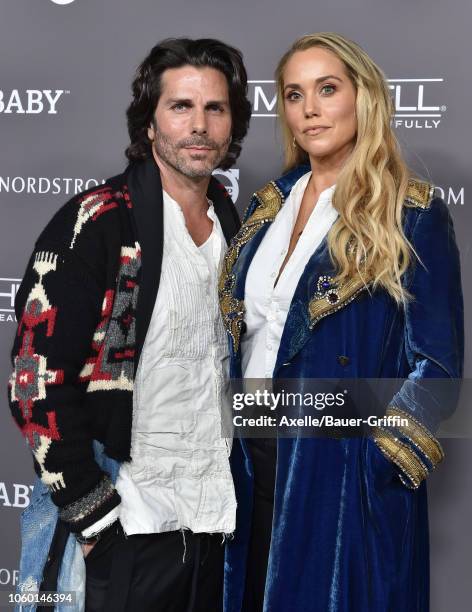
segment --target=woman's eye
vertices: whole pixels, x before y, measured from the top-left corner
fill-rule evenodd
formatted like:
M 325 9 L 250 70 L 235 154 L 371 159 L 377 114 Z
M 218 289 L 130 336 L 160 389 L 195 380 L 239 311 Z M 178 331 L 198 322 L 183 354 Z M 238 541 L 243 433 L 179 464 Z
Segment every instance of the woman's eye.
M 296 100 L 300 98 L 301 97 L 299 93 L 295 91 L 291 92 L 289 92 L 286 97 L 287 100 Z
M 335 92 L 336 89 L 335 86 L 327 84 L 328 85 L 324 85 L 321 89 L 321 94 L 324 95 L 329 95 Z

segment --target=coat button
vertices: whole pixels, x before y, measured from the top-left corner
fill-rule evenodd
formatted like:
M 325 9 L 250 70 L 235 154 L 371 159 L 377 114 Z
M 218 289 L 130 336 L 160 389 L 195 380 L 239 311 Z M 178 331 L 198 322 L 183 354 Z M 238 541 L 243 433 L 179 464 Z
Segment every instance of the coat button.
M 337 357 L 337 360 L 340 365 L 344 367 L 350 364 L 350 359 L 349 357 L 344 355 L 341 355 Z

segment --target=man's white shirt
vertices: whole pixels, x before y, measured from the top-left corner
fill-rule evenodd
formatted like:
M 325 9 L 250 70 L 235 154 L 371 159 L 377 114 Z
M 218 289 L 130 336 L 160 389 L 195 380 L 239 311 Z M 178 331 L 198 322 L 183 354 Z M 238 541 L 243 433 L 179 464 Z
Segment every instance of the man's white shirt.
M 213 224 L 212 233 L 203 245 L 197 247 L 188 232 L 181 207 L 164 190 L 164 242 L 162 266 L 158 294 L 140 358 L 134 383 L 131 452 L 132 461 L 121 464 L 116 487 L 122 499 L 121 504 L 96 523 L 82 532 L 86 537 L 95 534 L 119 517 L 126 534 L 158 533 L 180 529 L 211 533 L 232 533 L 235 528 L 236 499 L 229 464 L 230 441 L 222 436 L 221 423 L 225 389 L 228 383 L 228 367 L 229 359 L 226 336 L 218 305 L 218 278 L 227 244 L 211 201 L 207 213 Z

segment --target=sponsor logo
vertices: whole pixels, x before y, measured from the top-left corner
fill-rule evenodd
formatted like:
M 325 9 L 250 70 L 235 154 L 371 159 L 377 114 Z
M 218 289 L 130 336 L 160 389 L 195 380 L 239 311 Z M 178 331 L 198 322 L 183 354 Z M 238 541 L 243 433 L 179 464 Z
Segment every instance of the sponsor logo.
M 7 114 L 39 114 L 45 112 L 48 114 L 58 114 L 57 105 L 64 95 L 70 94 L 70 90 L 54 89 L 56 90 L 48 89 L 41 90 L 33 89 L 29 89 L 22 91 L 14 89 L 10 91 L 0 90 L 0 113 Z
M 105 179 L 87 178 L 55 177 L 53 178 L 45 177 L 1 176 L 0 177 L 0 193 L 28 194 L 51 195 L 75 195 L 92 187 L 105 183 Z M 239 191 L 239 169 L 232 169 L 225 171 L 217 168 L 213 173 L 227 189 L 234 202 L 238 199 Z
M 13 278 L 0 278 L 0 322 L 16 322 L 16 319 L 14 309 L 14 303 L 17 291 L 21 283 L 21 279 Z
M 444 113 L 448 108 L 440 103 L 444 78 L 407 78 L 405 79 L 389 79 L 388 84 L 395 106 L 395 114 L 392 125 L 397 128 L 437 128 L 440 124 Z M 277 117 L 276 106 L 277 98 L 275 80 L 249 80 L 249 94 L 252 104 L 252 117 Z
M 19 573 L 19 569 L 0 568 L 0 586 L 8 586 L 6 585 L 16 586 L 18 583 Z
M 252 117 L 277 117 L 276 108 L 277 96 L 275 82 L 274 80 L 248 80 L 248 91 L 252 106 Z
M 389 88 L 392 92 L 393 98 L 395 105 L 395 116 L 393 120 L 394 127 L 399 128 L 418 128 L 435 129 L 440 125 L 444 111 L 446 111 L 447 107 L 438 103 L 441 93 L 441 84 L 445 82 L 443 78 L 426 78 L 424 79 L 389 79 Z
M 20 508 L 24 509 L 30 504 L 30 495 L 33 490 L 33 485 L 28 485 L 12 483 L 9 491 L 5 482 L 0 482 L 0 505 L 4 507 Z
M 216 169 L 213 173 L 216 177 L 225 187 L 230 195 L 232 199 L 233 203 L 236 203 L 239 195 L 239 169 L 231 169 L 224 171 L 220 169 Z
M 446 204 L 454 206 L 457 205 L 463 206 L 465 202 L 465 188 L 463 187 L 459 188 L 435 186 L 436 192 L 446 203 Z
M 45 177 L 26 177 L 18 176 L 12 177 L 8 176 L 4 177 L 0 176 L 0 193 L 30 194 L 67 195 L 75 195 L 87 189 L 105 183 L 104 179 L 87 178 L 89 179 L 58 177 L 51 178 Z

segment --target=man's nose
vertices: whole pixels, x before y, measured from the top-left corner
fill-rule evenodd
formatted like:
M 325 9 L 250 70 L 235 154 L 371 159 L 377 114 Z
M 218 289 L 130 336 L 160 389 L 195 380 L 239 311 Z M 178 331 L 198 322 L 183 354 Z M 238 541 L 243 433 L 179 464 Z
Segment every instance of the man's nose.
M 207 134 L 207 120 L 206 116 L 205 109 L 201 108 L 194 108 L 194 112 L 192 118 L 192 133 L 203 134 Z

